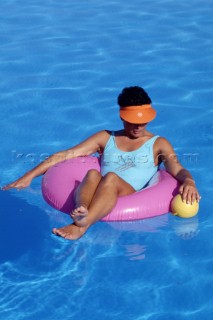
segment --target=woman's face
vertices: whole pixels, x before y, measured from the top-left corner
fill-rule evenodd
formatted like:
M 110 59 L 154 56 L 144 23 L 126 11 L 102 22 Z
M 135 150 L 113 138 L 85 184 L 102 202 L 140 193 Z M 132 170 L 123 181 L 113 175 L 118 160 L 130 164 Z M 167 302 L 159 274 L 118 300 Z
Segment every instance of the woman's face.
M 128 136 L 132 138 L 137 138 L 143 136 L 147 125 L 147 123 L 143 124 L 135 124 L 124 121 L 123 122 L 125 132 L 127 135 Z

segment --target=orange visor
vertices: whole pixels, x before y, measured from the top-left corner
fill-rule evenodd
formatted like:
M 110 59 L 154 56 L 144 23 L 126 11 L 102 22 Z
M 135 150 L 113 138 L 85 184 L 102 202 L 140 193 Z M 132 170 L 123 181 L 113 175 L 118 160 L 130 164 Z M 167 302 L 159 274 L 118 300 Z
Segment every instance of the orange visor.
M 130 122 L 128 123 L 140 124 L 147 123 L 153 120 L 156 116 L 156 112 L 149 103 L 144 105 L 136 106 L 121 107 L 120 112 L 120 117 L 125 121 Z

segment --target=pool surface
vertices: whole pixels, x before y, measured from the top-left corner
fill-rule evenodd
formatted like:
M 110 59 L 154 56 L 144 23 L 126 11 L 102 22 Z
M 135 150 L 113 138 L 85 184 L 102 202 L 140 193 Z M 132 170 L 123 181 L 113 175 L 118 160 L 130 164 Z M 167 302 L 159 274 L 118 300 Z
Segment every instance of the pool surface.
M 118 115 L 117 96 L 124 87 L 135 85 L 143 86 L 151 97 L 159 116 L 148 126 L 151 132 L 168 138 L 173 145 L 181 162 L 194 176 L 202 198 L 198 215 L 190 219 L 181 219 L 169 213 L 159 217 L 132 222 L 110 223 L 98 222 L 90 228 L 84 237 L 74 242 L 63 240 L 51 234 L 51 229 L 69 223 L 69 217 L 49 207 L 43 200 L 40 189 L 41 178 L 35 179 L 29 188 L 21 191 L 0 191 L 0 320 L 54 320 L 58 319 L 125 320 L 189 320 L 212 319 L 213 309 L 213 250 L 212 237 L 213 225 L 212 202 L 213 181 L 212 174 L 212 111 L 213 90 L 212 85 L 213 57 L 212 34 L 212 2 L 205 0 L 187 1 L 161 0 L 147 1 L 133 0 L 129 2 L 118 0 L 103 1 L 89 0 L 73 1 L 10 0 L 1 2 L 0 19 L 0 90 L 1 115 L 0 122 L 1 150 L 1 186 L 11 182 L 53 153 L 73 146 L 100 129 L 119 129 L 122 125 Z

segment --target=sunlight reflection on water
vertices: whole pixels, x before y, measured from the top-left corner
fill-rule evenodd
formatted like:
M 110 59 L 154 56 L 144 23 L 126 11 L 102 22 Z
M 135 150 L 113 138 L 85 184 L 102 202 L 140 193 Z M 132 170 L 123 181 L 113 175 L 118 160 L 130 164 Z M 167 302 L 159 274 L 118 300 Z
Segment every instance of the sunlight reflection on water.
M 210 104 L 212 97 L 212 28 L 211 5 L 208 1 L 187 1 L 157 0 L 153 2 L 136 0 L 124 3 L 119 0 L 107 1 L 69 1 L 58 2 L 54 0 L 42 2 L 38 0 L 22 1 L 11 0 L 1 3 L 0 22 L 1 57 L 0 61 L 1 83 L 1 119 L 0 134 L 2 138 L 1 185 L 9 182 L 41 161 L 41 155 L 48 154 L 70 147 L 98 130 L 120 128 L 121 124 L 117 114 L 116 96 L 124 86 L 143 85 L 152 98 L 159 117 L 150 124 L 150 131 L 169 138 L 184 164 L 193 174 L 202 196 L 199 215 L 191 220 L 182 220 L 168 214 L 148 220 L 126 223 L 96 223 L 81 240 L 73 243 L 51 236 L 51 229 L 70 222 L 69 217 L 53 210 L 41 198 L 39 178 L 29 188 L 21 192 L 0 193 L 1 200 L 0 303 L 0 318 L 6 320 L 75 318 L 86 319 L 130 319 L 151 320 L 210 319 L 212 312 L 212 245 L 210 241 L 212 230 L 211 206 L 212 180 L 210 173 L 212 168 L 212 111 Z

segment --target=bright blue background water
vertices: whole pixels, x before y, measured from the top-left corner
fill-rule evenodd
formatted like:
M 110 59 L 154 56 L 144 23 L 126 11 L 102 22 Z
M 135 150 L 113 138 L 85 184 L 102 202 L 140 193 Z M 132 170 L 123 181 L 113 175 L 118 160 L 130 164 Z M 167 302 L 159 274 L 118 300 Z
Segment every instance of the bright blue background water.
M 211 199 L 212 195 L 212 68 L 213 64 L 212 39 L 212 2 L 205 0 L 158 0 L 106 1 L 66 0 L 59 3 L 55 0 L 11 0 L 1 1 L 0 20 L 0 90 L 1 115 L 0 124 L 1 148 L 1 185 L 10 182 L 41 161 L 49 154 L 70 147 L 100 129 L 119 129 L 121 125 L 117 112 L 116 98 L 124 86 L 141 85 L 149 92 L 159 116 L 150 125 L 150 131 L 167 137 L 174 146 L 183 165 L 191 171 L 197 182 L 202 198 L 198 217 L 186 220 L 176 218 L 168 214 L 153 219 L 127 223 L 96 223 L 79 242 L 65 241 L 51 235 L 51 229 L 69 222 L 68 217 L 51 209 L 43 200 L 40 191 L 40 178 L 36 179 L 28 189 L 21 191 L 1 192 L 0 255 L 0 319 L 8 320 L 31 319 L 127 319 L 147 320 L 184 319 L 211 319 L 213 300 L 212 272 L 213 268 L 212 249 L 212 227 L 213 223 Z

